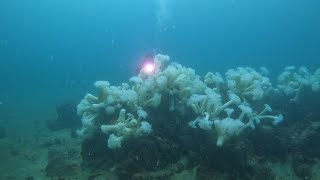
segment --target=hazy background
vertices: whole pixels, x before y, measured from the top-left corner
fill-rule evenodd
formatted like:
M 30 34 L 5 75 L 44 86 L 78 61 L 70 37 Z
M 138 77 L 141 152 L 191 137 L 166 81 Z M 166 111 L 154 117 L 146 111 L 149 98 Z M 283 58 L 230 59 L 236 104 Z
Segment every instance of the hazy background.
M 70 100 L 79 102 L 86 92 L 94 92 L 93 81 L 98 80 L 107 80 L 113 83 L 118 84 L 126 80 L 135 73 L 137 64 L 147 53 L 166 53 L 174 60 L 186 66 L 192 67 L 201 75 L 209 71 L 218 71 L 224 73 L 227 69 L 239 66 L 268 67 L 276 76 L 285 65 L 305 65 L 312 68 L 320 67 L 320 0 L 314 0 L 0 0 L 0 102 L 0 114 L 14 116 L 25 116 L 36 113 L 54 112 L 55 104 Z

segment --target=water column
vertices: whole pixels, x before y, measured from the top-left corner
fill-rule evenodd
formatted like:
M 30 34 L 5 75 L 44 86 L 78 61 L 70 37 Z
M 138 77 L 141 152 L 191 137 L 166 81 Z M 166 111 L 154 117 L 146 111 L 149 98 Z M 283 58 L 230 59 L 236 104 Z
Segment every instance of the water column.
M 169 19 L 168 2 L 169 0 L 155 0 L 156 5 L 156 9 L 155 13 L 156 17 L 156 29 L 158 32 L 162 32 L 167 31 L 169 22 L 168 23 Z

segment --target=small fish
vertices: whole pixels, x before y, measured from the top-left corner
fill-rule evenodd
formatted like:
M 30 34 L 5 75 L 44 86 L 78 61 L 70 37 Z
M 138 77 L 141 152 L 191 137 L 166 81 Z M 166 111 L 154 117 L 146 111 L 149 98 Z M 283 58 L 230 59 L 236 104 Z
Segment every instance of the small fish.
M 0 101 L 0 105 L 2 105 L 4 103 Z

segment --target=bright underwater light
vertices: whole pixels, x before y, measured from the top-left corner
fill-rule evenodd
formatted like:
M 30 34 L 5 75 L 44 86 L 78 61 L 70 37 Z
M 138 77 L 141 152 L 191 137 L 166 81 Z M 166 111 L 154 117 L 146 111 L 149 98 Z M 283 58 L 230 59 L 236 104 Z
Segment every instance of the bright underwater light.
M 147 74 L 151 74 L 155 71 L 156 65 L 155 66 L 154 62 L 148 61 L 144 63 L 142 67 L 141 71 Z

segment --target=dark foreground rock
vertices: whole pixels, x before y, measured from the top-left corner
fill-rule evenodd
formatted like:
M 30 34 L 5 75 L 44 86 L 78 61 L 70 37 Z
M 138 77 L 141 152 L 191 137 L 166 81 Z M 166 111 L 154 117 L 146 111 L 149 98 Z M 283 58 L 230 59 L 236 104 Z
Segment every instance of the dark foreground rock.
M 57 105 L 56 109 L 57 115 L 58 115 L 56 119 L 51 119 L 47 120 L 47 128 L 53 131 L 63 129 L 69 129 L 73 130 L 79 128 L 81 125 L 81 121 L 79 116 L 77 116 L 77 113 L 76 104 L 72 103 L 67 103 L 63 104 Z

